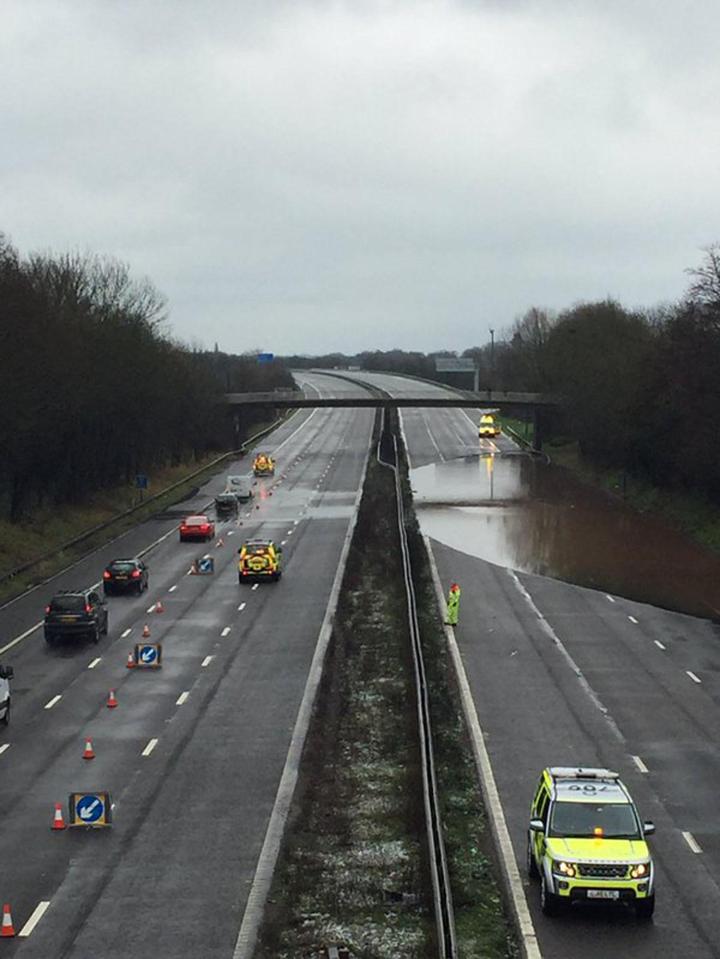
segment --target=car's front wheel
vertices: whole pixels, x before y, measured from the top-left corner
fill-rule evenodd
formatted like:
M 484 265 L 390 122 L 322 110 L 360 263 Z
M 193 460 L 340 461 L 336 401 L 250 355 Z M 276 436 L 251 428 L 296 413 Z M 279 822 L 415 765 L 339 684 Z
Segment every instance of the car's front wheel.
M 5 712 L 3 717 L 0 721 L 4 726 L 8 726 L 10 721 L 10 705 L 11 707 L 10 699 L 8 698 L 5 705 Z
M 532 841 L 532 836 L 530 833 L 528 836 L 526 851 L 526 865 L 528 876 L 532 879 L 537 879 L 539 876 L 539 872 L 534 855 Z
M 561 906 L 560 898 L 547 888 L 547 881 L 544 875 L 541 880 L 540 899 L 541 911 L 548 916 L 555 916 L 559 913 Z
M 649 921 L 653 916 L 655 905 L 655 896 L 654 894 L 644 899 L 636 901 L 635 910 L 637 919 L 644 921 Z

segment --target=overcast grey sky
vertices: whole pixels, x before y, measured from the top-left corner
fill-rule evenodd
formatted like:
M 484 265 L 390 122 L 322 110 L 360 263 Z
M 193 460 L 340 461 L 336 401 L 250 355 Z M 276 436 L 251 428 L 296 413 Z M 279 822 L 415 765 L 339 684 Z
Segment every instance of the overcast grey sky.
M 717 55 L 720 8 L 715 2 L 588 0 L 356 0 L 346 3 L 321 0 L 156 0 L 1 0 L 0 13 L 0 227 L 22 252 L 84 250 L 120 257 L 168 296 L 172 331 L 182 339 L 235 352 L 261 347 L 278 353 L 373 349 L 459 349 L 486 342 L 490 325 L 501 330 L 532 305 L 560 309 L 580 300 L 614 296 L 630 307 L 679 298 L 687 284 L 683 269 L 700 261 L 699 248 L 720 238 L 720 67 Z

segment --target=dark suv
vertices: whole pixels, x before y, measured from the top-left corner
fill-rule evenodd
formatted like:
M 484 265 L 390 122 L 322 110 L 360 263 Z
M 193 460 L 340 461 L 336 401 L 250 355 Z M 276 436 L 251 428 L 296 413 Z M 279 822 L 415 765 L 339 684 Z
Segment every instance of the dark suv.
M 66 636 L 74 637 L 80 635 L 88 635 L 95 643 L 99 642 L 100 636 L 108 633 L 108 611 L 105 601 L 95 589 L 80 591 L 62 591 L 53 596 L 45 611 L 44 629 L 45 639 L 49 644 Z
M 103 573 L 103 587 L 105 595 L 117 592 L 135 592 L 139 595 L 148 588 L 148 567 L 142 560 L 135 558 L 129 559 L 116 559 L 110 562 Z

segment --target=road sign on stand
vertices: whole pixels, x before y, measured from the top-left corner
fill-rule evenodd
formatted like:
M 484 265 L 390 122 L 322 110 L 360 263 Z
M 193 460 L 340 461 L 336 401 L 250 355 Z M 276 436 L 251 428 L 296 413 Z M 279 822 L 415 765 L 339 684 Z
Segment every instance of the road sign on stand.
M 204 556 L 195 560 L 194 567 L 199 575 L 205 575 L 214 573 L 214 558 L 209 556 Z
M 97 828 L 110 826 L 112 821 L 112 810 L 109 793 L 105 791 L 97 791 L 93 792 L 79 792 L 71 793 L 69 797 L 69 809 L 68 826 L 81 826 Z
M 162 645 L 159 643 L 140 643 L 135 645 L 135 660 L 137 668 L 147 668 L 154 669 L 161 668 L 162 662 Z

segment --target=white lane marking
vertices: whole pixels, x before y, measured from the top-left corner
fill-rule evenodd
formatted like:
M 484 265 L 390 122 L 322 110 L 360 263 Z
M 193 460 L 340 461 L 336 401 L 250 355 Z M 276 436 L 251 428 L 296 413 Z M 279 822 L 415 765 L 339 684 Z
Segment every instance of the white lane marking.
M 213 660 L 214 656 L 213 655 L 209 655 L 204 658 L 204 659 L 201 664 L 201 667 L 205 667 L 209 665 L 209 663 Z
M 286 539 L 284 540 L 282 540 L 280 544 L 282 546 L 286 545 L 287 541 Z
M 612 603 L 614 603 L 616 602 L 615 598 L 611 596 L 608 594 L 606 594 L 606 598 Z
M 178 588 L 177 585 L 177 583 L 169 588 L 168 592 L 172 593 L 173 592 Z
M 299 525 L 300 520 L 298 519 L 297 519 L 293 521 L 293 525 L 295 526 Z
M 540 611 L 527 591 L 513 570 L 507 570 L 508 574 L 538 620 L 541 628 L 552 641 L 566 661 L 571 670 L 577 677 L 585 692 L 604 717 L 614 734 L 620 742 L 624 742 L 624 737 L 611 715 L 589 683 L 576 663 L 564 645 Z
M 252 585 L 252 591 L 254 591 L 258 589 L 259 584 L 257 583 L 256 583 Z
M 292 529 L 287 532 L 287 536 L 292 536 L 295 530 L 293 529 Z
M 176 701 L 176 705 L 179 706 L 185 703 L 189 696 L 189 691 L 183 691 L 180 695 Z
M 649 771 L 647 766 L 639 756 L 634 755 L 631 757 L 639 771 L 644 774 L 647 774 Z
M 234 534 L 234 530 L 228 530 L 226 535 L 231 536 Z
M 0 745 L 0 754 L 4 753 L 7 749 L 9 749 L 11 744 L 10 743 L 7 743 Z
M 701 684 L 701 679 L 693 672 L 689 670 L 686 670 L 686 674 L 697 684 Z
M 662 642 L 658 640 L 654 640 L 655 645 L 660 649 L 665 651 L 666 647 Z
M 44 709 L 48 710 L 52 708 L 61 700 L 62 696 L 60 693 L 52 698 L 49 702 L 45 704 Z
M 131 632 L 133 627 L 129 627 L 131 628 L 127 628 L 121 635 L 121 638 L 126 638 Z
M 244 602 L 238 606 L 238 611 L 243 611 L 246 607 L 246 603 Z
M 151 613 L 154 612 L 155 608 L 155 604 L 154 603 L 151 607 L 146 610 L 147 613 Z
M 18 937 L 26 938 L 30 936 L 35 927 L 41 919 L 50 904 L 50 901 L 40 901 L 31 915 L 25 924 L 19 932 Z
M 145 748 L 142 752 L 142 756 L 146 757 L 150 755 L 156 746 L 158 742 L 158 738 L 151 738 Z
M 189 568 L 185 575 L 187 576 L 193 574 L 193 567 Z
M 93 669 L 100 663 L 102 658 L 101 657 L 97 657 L 90 663 L 89 664 L 87 668 L 89 669 Z
M 697 854 L 702 853 L 702 849 L 693 836 L 691 832 L 687 831 L 683 831 L 682 835 L 692 852 Z
M 628 620 L 635 624 L 638 624 L 638 620 L 634 617 L 630 615 L 628 615 Z
M 26 638 L 33 632 L 43 626 L 43 621 L 40 621 L 10 642 L 4 646 L 0 648 L 0 655 L 12 648 Z
M 223 629 L 221 633 L 221 637 L 226 637 L 231 631 L 231 627 L 228 626 Z

